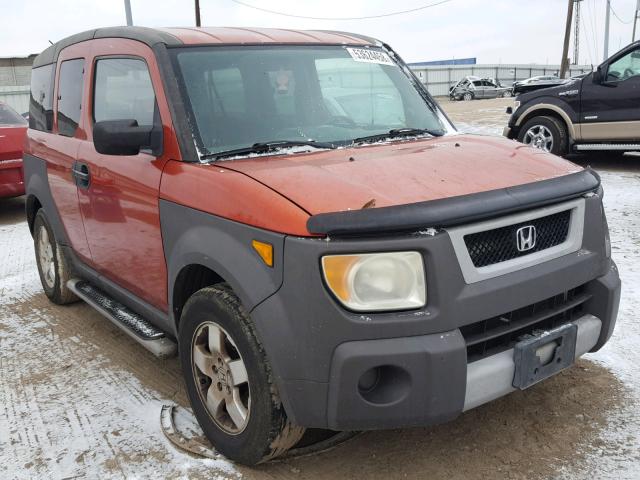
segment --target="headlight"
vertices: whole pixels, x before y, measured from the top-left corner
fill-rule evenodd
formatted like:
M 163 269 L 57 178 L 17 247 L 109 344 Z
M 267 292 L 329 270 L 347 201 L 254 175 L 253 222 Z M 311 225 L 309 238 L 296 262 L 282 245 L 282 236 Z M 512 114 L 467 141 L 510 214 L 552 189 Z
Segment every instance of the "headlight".
M 336 255 L 322 257 L 323 273 L 327 286 L 345 307 L 355 311 L 378 311 L 420 308 L 426 304 L 426 286 L 422 255 L 417 252 L 394 252 L 388 253 Z

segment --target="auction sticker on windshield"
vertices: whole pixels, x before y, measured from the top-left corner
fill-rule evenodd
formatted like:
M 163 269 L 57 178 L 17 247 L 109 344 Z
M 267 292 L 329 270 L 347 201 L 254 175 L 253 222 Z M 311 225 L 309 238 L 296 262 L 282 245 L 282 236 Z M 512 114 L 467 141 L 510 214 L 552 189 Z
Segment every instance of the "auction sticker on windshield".
M 360 62 L 381 64 L 388 65 L 396 65 L 386 52 L 375 50 L 356 48 L 347 48 L 347 50 L 353 59 Z

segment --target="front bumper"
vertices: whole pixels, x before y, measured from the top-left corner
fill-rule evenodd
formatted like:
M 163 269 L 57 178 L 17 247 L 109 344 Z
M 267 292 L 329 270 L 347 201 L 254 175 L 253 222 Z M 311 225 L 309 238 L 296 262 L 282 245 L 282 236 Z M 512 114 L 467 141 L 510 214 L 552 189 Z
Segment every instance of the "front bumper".
M 22 195 L 25 193 L 23 166 L 22 159 L 11 159 L 7 160 L 0 160 L 0 198 L 14 197 Z
M 280 290 L 256 307 L 251 313 L 272 366 L 286 411 L 293 422 L 303 426 L 341 430 L 392 428 L 433 424 L 451 420 L 464 411 L 512 391 L 513 361 L 509 350 L 468 363 L 466 339 L 460 330 L 476 322 L 497 316 L 578 288 L 589 297 L 576 321 L 579 329 L 578 355 L 599 349 L 609 338 L 614 327 L 620 295 L 620 282 L 615 264 L 605 255 L 601 199 L 595 195 L 585 199 L 585 228 L 581 250 L 524 269 L 474 283 L 466 284 L 448 233 L 351 240 L 315 240 L 287 237 L 284 250 L 284 280 Z M 426 307 L 418 311 L 369 314 L 358 314 L 342 309 L 324 287 L 319 265 L 321 256 L 328 254 L 374 251 L 416 250 L 422 253 L 427 274 L 428 302 Z M 375 388 L 366 385 L 370 370 L 375 370 Z

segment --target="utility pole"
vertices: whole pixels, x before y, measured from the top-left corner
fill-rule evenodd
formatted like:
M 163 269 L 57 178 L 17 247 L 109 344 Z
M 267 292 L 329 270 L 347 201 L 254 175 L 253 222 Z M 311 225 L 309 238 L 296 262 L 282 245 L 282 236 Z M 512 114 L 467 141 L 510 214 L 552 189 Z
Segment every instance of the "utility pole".
M 563 51 L 561 65 L 559 75 L 560 78 L 565 78 L 565 75 L 568 69 L 568 56 L 570 39 L 573 13 L 574 0 L 568 0 L 568 7 L 564 40 Z
M 130 0 L 124 0 L 126 17 L 126 22 L 127 26 L 131 26 L 133 25 L 131 9 Z
M 609 36 L 610 20 L 611 4 L 611 0 L 607 0 L 606 7 L 605 27 L 604 50 L 604 60 L 607 60 L 609 56 L 608 52 L 609 44 Z
M 195 0 L 195 17 L 196 27 L 200 27 L 201 26 L 200 7 L 199 0 Z
M 632 38 L 632 42 L 634 42 L 636 37 L 636 28 L 638 20 L 640 16 L 640 0 L 638 0 L 634 17 L 634 22 Z
M 574 45 L 573 64 L 578 66 L 579 60 L 579 56 L 580 34 L 580 7 L 582 0 L 574 0 L 575 4 L 575 13 L 574 36 Z

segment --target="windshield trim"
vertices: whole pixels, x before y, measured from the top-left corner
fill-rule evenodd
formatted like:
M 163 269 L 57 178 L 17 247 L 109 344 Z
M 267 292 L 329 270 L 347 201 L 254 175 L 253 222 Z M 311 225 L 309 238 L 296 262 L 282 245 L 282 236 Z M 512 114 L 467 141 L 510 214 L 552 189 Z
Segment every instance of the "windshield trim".
M 444 128 L 443 136 L 459 133 L 457 129 L 444 111 L 409 67 L 392 49 L 385 44 L 379 45 L 366 45 L 347 43 L 341 44 L 325 43 L 226 43 L 224 44 L 206 44 L 171 46 L 166 49 L 177 85 L 180 98 L 187 116 L 187 124 L 188 132 L 193 140 L 197 158 L 188 161 L 204 163 L 213 163 L 226 160 L 213 158 L 217 152 L 210 152 L 203 143 L 199 132 L 198 125 L 190 100 L 186 85 L 178 59 L 179 53 L 186 51 L 239 48 L 273 49 L 284 48 L 314 48 L 323 47 L 344 48 L 353 47 L 384 51 L 398 67 L 425 103 L 425 107 L 432 110 Z M 420 135 L 416 137 L 388 138 L 385 142 L 405 141 L 406 142 L 424 140 L 426 136 Z M 380 142 L 364 143 L 355 145 L 350 141 L 346 140 L 339 142 L 334 142 L 337 147 L 362 146 Z M 252 144 L 247 144 L 248 148 Z

